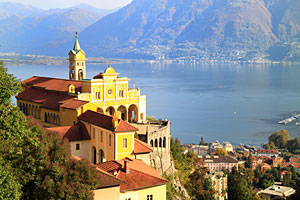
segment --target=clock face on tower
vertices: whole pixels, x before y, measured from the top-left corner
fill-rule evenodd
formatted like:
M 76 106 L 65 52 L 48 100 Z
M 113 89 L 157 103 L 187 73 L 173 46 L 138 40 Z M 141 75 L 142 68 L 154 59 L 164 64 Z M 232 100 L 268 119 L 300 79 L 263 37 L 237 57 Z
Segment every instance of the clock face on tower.
M 108 89 L 107 92 L 108 95 L 110 96 L 112 93 L 112 89 Z

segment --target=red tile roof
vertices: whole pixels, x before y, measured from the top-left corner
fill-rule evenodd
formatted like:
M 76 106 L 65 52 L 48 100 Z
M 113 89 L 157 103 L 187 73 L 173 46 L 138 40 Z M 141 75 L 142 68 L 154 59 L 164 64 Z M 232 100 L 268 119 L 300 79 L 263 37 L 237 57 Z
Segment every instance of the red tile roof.
M 80 107 L 89 102 L 85 101 L 76 100 L 75 101 L 74 96 L 70 96 L 66 94 L 57 93 L 44 90 L 45 89 L 31 87 L 18 94 L 16 97 L 18 99 L 24 100 L 36 103 L 41 104 L 41 107 L 50 109 L 55 110 L 59 110 L 59 105 L 60 103 L 62 108 L 63 107 L 73 109 Z
M 134 143 L 134 154 L 147 153 L 153 152 L 152 148 L 147 144 L 135 138 Z
M 93 77 L 93 79 L 103 79 L 103 73 L 101 71 L 100 73 Z
M 73 99 L 69 99 L 67 100 L 60 101 L 57 103 L 61 104 L 61 107 L 64 108 L 74 109 L 79 108 L 88 103 L 90 102 L 86 101 L 85 101 Z
M 123 191 L 134 190 L 147 187 L 151 187 L 159 185 L 165 184 L 169 181 L 159 175 L 159 173 L 153 168 L 142 161 L 136 159 L 124 158 L 124 159 L 116 161 L 111 161 L 99 164 L 98 165 L 99 168 L 106 171 L 110 173 L 112 173 L 117 170 L 118 172 L 116 176 L 120 179 L 126 182 L 124 183 L 126 184 L 121 184 L 120 188 L 122 192 Z M 130 173 L 126 173 L 125 168 L 125 160 L 127 160 Z
M 75 92 L 81 92 L 81 81 L 79 81 L 63 79 L 54 78 L 44 77 L 33 76 L 33 77 L 27 79 L 21 82 L 27 85 L 33 86 L 35 87 L 44 88 L 45 90 L 49 90 L 63 92 L 68 93 L 68 86 L 71 84 L 75 86 Z
M 96 112 L 89 110 L 85 112 L 78 117 L 79 120 L 92 124 L 102 128 L 116 132 L 121 132 L 138 131 L 138 129 L 136 128 L 124 121 L 111 116 L 106 115 Z M 114 127 L 114 123 L 113 122 L 115 121 L 118 120 L 118 124 L 117 127 Z
M 120 179 L 126 182 L 125 183 L 120 185 L 120 190 L 121 192 L 133 190 L 150 187 L 166 184 L 169 181 L 162 179 L 158 178 L 142 172 L 132 169 L 130 169 L 130 173 L 126 173 L 125 171 L 120 171 L 117 176 Z
M 84 124 L 80 122 L 79 122 L 73 126 L 55 127 L 51 128 L 47 128 L 47 130 L 54 132 L 56 132 L 63 138 L 65 138 L 69 140 L 70 141 L 90 140 L 90 136 Z
M 258 150 L 257 153 L 269 153 L 272 154 L 270 153 L 274 154 L 272 153 L 278 154 L 278 151 L 276 150 L 270 150 L 260 149 L 262 150 Z
M 91 165 L 96 168 L 95 169 L 97 174 L 98 180 L 98 186 L 97 184 L 96 189 L 100 189 L 102 188 L 118 186 L 125 183 L 125 182 L 118 178 L 110 174 L 103 170 L 92 164 Z M 75 160 L 79 161 L 82 159 L 76 156 L 72 155 L 71 158 Z

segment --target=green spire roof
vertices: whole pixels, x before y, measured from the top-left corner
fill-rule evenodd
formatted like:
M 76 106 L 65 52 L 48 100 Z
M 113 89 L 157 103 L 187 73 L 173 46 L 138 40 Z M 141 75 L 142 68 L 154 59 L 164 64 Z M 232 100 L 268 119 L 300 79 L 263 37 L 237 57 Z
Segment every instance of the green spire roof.
M 81 50 L 78 40 L 78 34 L 76 31 L 75 42 L 73 50 L 77 52 L 80 50 Z
M 78 40 L 78 34 L 76 31 L 75 42 L 73 49 L 72 50 L 71 49 L 72 53 L 76 55 L 80 50 L 82 51 L 84 50 L 81 50 Z

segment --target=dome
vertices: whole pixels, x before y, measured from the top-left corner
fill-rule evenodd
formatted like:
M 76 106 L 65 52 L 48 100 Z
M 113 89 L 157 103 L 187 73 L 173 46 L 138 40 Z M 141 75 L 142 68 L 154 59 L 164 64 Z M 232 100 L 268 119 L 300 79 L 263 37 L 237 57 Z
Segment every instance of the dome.
M 105 68 L 107 69 L 103 72 L 106 74 L 115 74 L 116 73 L 114 69 L 110 66 L 107 67 L 109 68 Z

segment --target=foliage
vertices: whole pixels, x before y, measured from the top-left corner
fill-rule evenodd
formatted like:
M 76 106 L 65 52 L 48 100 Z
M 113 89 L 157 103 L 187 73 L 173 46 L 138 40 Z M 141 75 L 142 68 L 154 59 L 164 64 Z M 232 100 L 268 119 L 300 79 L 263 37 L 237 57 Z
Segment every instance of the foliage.
M 228 152 L 223 148 L 217 148 L 216 150 L 216 154 L 220 156 L 228 156 Z
M 203 136 L 201 136 L 201 141 L 200 139 L 199 145 L 206 145 L 207 147 L 208 143 L 205 142 Z
M 287 148 L 289 151 L 290 152 L 296 154 L 300 154 L 300 139 L 299 137 L 292 140 L 289 140 L 287 143 Z
M 168 182 L 166 187 L 167 193 L 167 200 L 173 200 L 175 197 L 175 195 L 179 195 L 173 186 L 173 176 L 170 175 L 166 176 L 165 174 L 164 178 L 165 178 L 170 182 Z
M 147 114 L 146 119 L 147 120 L 153 121 L 158 120 L 153 116 L 148 116 Z
M 252 168 L 253 162 L 253 158 L 251 154 L 247 157 L 247 159 L 245 165 L 246 168 Z
M 214 200 L 215 198 L 215 191 L 214 191 L 211 178 L 206 178 L 207 170 L 204 168 L 201 167 L 197 169 L 189 176 L 190 180 L 190 183 L 192 187 L 190 188 L 191 190 L 191 195 L 194 199 L 201 200 Z
M 228 177 L 228 198 L 231 200 L 252 200 L 256 198 L 252 188 L 252 186 L 248 181 L 242 174 L 238 172 L 236 168 L 234 167 Z
M 18 182 L 13 170 L 0 156 L 0 199 L 12 200 L 16 200 L 20 199 L 21 195 L 21 184 Z
M 0 62 L 0 100 L 0 104 L 4 104 L 7 105 L 12 102 L 11 101 L 12 96 L 15 96 L 20 90 L 20 83 L 18 79 L 11 74 L 9 74 L 7 73 L 7 69 L 4 67 L 3 66 L 1 60 Z
M 68 142 L 62 140 L 58 134 L 47 132 L 30 118 L 27 119 L 17 107 L 10 105 L 11 94 L 13 95 L 19 90 L 19 84 L 13 76 L 1 74 L 0 79 L 0 109 L 0 149 L 1 167 L 5 167 L 0 174 L 11 174 L 4 179 L 0 178 L 5 182 L 9 181 L 9 184 L 1 184 L 0 188 L 0 192 L 7 193 L 7 188 L 11 187 L 10 183 L 15 185 L 15 189 L 10 191 L 13 193 L 6 195 L 15 195 L 17 200 L 22 193 L 21 199 L 93 199 L 93 193 L 92 189 L 95 188 L 97 177 L 93 168 L 85 161 L 76 161 L 71 158 Z M 6 73 L 3 67 L 0 64 L 0 72 Z
M 274 143 L 275 147 L 280 148 L 285 148 L 288 141 L 289 139 L 290 141 L 290 136 L 288 131 L 286 130 L 281 130 L 277 131 L 270 136 L 269 137 L 269 145 L 272 141 Z

